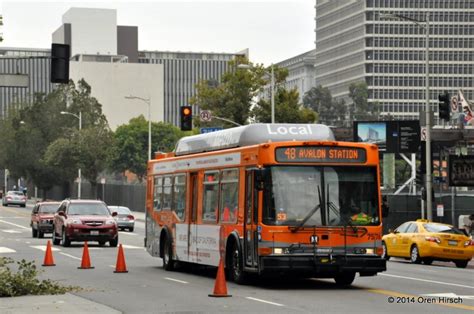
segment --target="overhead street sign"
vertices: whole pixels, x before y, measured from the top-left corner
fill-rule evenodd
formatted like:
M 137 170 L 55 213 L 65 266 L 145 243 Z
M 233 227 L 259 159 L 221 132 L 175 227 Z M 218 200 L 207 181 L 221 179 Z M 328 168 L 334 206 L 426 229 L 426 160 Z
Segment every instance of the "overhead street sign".
M 212 121 L 212 115 L 211 111 L 207 110 L 202 110 L 200 113 L 200 120 L 204 122 L 208 122 Z
M 221 127 L 203 127 L 205 128 L 200 128 L 200 132 L 201 134 L 214 132 L 217 131 L 223 130 L 223 128 Z
M 474 156 L 465 156 L 449 155 L 449 186 L 474 186 Z

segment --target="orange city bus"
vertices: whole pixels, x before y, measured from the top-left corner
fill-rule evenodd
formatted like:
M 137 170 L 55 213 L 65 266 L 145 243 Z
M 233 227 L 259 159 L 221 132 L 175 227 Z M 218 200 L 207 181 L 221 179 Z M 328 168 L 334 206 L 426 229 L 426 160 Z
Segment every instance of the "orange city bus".
M 336 141 L 330 127 L 318 124 L 253 124 L 220 131 L 181 138 L 173 153 L 156 153 L 155 159 L 148 161 L 146 203 L 146 249 L 152 256 L 161 257 L 165 270 L 172 270 L 177 262 L 183 262 L 217 266 L 222 257 L 229 279 L 242 284 L 249 274 L 293 273 L 310 277 L 334 278 L 337 284 L 347 285 L 352 283 L 357 272 L 361 276 L 373 276 L 386 269 L 386 262 L 381 256 L 382 215 L 379 170 L 378 147 L 372 144 Z

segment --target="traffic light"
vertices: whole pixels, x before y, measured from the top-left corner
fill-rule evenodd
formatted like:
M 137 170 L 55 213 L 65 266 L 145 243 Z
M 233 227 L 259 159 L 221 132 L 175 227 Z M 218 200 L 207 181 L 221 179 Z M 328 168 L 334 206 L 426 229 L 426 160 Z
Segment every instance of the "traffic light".
M 61 83 L 65 84 L 69 83 L 69 70 L 70 50 L 70 46 L 63 44 L 54 44 L 53 42 L 51 52 L 51 83 Z
M 180 109 L 180 127 L 182 131 L 188 131 L 192 130 L 193 125 L 192 124 L 192 106 L 181 106 Z
M 440 94 L 438 95 L 439 103 L 439 119 L 443 119 L 447 121 L 451 120 L 450 119 L 450 96 L 448 92 L 444 92 L 444 94 Z

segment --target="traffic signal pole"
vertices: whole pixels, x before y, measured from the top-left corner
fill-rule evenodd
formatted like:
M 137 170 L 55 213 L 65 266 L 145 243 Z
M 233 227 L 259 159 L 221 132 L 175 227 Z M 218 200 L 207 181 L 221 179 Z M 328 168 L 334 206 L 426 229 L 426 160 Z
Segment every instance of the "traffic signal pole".
M 427 219 L 432 220 L 432 187 L 432 172 L 431 149 L 431 118 L 430 97 L 429 74 L 429 30 L 430 32 L 429 24 L 429 15 L 427 12 L 425 20 L 426 46 L 425 56 L 426 66 L 425 73 L 426 71 L 426 108 L 425 112 L 426 118 L 426 182 L 427 198 L 426 205 Z

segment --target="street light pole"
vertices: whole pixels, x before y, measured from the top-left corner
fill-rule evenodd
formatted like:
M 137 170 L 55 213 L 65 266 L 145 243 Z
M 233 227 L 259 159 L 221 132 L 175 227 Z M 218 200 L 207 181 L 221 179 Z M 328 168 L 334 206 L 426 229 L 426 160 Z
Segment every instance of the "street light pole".
M 274 124 L 275 122 L 275 108 L 274 91 L 275 82 L 274 73 L 274 67 L 272 63 L 271 68 L 271 123 Z
M 272 63 L 270 72 L 266 71 L 266 73 L 271 75 L 271 83 L 270 87 L 271 99 L 271 123 L 274 124 L 275 122 L 275 90 L 274 92 L 275 86 L 274 66 Z M 251 66 L 247 64 L 239 64 L 236 68 L 243 69 L 251 69 Z
M 149 98 L 144 98 L 136 96 L 130 95 L 131 96 L 126 96 L 123 98 L 130 99 L 136 99 L 140 100 L 144 102 L 148 105 L 148 160 L 151 160 L 151 145 L 152 147 L 151 140 L 151 99 Z
M 426 216 L 428 220 L 432 220 L 432 171 L 431 148 L 431 123 L 430 93 L 429 74 L 429 34 L 430 30 L 429 21 L 429 13 L 426 13 L 425 20 L 423 21 L 417 20 L 397 14 L 381 14 L 378 16 L 382 19 L 392 19 L 409 21 L 417 25 L 425 30 L 425 55 L 426 95 L 425 111 L 426 129 L 426 146 L 425 150 L 426 154 L 426 173 L 425 180 L 426 194 L 426 210 L 427 214 Z M 426 24 L 424 26 L 420 23 Z
M 77 115 L 73 113 L 62 111 L 61 110 L 60 114 L 65 115 L 71 115 L 75 117 L 79 120 L 79 133 L 82 129 L 82 113 L 83 112 L 79 111 L 79 115 Z M 82 180 L 81 169 L 79 166 L 78 171 L 78 196 L 77 194 L 78 199 L 81 199 L 81 188 Z

